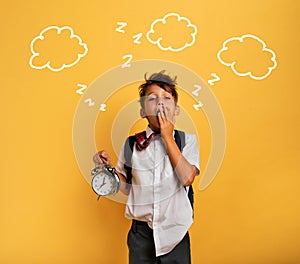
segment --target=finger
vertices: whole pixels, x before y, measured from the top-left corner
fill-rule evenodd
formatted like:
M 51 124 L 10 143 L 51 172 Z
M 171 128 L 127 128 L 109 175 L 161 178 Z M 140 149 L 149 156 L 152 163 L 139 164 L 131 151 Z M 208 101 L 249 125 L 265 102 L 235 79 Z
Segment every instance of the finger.
M 166 119 L 166 111 L 164 106 L 161 106 L 161 108 L 160 112 L 159 112 L 163 121 L 167 120 Z
M 99 156 L 105 158 L 107 158 L 109 156 L 105 150 L 102 150 L 98 152 Z
M 101 151 L 100 154 L 101 161 L 106 164 L 110 164 L 110 159 L 111 161 L 110 157 L 106 151 Z
M 107 152 L 103 150 L 101 151 L 98 152 L 98 153 L 101 158 L 107 158 L 108 156 Z
M 98 161 L 94 161 L 94 163 L 96 167 L 100 167 L 103 163 L 104 162 Z
M 107 163 L 107 160 L 110 159 L 108 155 L 105 151 L 99 151 L 98 153 L 94 155 L 93 160 L 96 165 L 100 165 L 104 163 Z
M 162 104 L 163 116 L 163 117 L 167 117 L 167 110 L 165 106 L 163 105 Z
M 106 159 L 105 161 L 104 159 L 104 163 L 107 165 L 110 165 L 110 159 Z
M 166 121 L 170 121 L 170 116 L 169 109 L 165 107 L 164 109 L 163 116 L 164 120 Z
M 157 115 L 157 120 L 160 127 L 162 126 L 162 122 L 161 117 L 159 111 Z
M 100 167 L 103 163 L 98 161 L 94 161 L 95 167 Z
M 158 113 L 158 118 L 160 125 L 162 125 L 164 121 L 163 120 L 162 114 L 161 111 Z
M 101 162 L 98 152 L 97 154 L 93 156 L 93 161 L 96 165 L 97 164 Z

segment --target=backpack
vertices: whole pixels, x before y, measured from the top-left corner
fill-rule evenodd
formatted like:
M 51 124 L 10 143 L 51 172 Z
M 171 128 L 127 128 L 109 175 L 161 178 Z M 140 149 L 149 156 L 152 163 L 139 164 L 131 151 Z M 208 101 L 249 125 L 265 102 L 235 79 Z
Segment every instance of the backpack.
M 136 137 L 134 136 L 129 136 L 126 141 L 125 143 L 124 150 L 124 155 L 125 159 L 124 168 L 126 171 L 127 178 L 126 179 L 126 183 L 128 184 L 132 184 L 132 165 L 131 161 L 133 150 L 134 144 L 136 141 Z M 175 134 L 174 135 L 175 141 L 177 145 L 181 152 L 182 152 L 183 149 L 185 145 L 185 135 L 184 131 L 174 130 Z M 190 185 L 188 191 L 188 197 L 192 208 L 193 210 L 194 199 L 193 194 L 194 194 L 193 190 L 192 185 Z M 186 186 L 183 187 L 186 189 Z

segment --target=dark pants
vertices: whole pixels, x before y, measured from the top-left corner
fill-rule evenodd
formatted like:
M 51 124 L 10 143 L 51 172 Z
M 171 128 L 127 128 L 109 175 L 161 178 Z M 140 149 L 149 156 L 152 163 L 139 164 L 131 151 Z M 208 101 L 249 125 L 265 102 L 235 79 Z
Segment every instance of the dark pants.
M 133 220 L 131 228 L 128 234 L 127 242 L 129 250 L 129 264 L 191 264 L 190 249 L 190 240 L 188 232 L 179 244 L 170 252 L 164 255 L 157 257 L 155 253 L 155 248 L 153 236 L 153 231 L 146 222 L 137 221 Z

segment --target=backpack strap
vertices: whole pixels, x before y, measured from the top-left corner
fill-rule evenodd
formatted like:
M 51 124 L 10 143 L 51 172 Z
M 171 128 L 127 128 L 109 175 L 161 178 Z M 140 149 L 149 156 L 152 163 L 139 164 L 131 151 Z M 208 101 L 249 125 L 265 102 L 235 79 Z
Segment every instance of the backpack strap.
M 124 168 L 126 171 L 126 181 L 127 185 L 126 188 L 129 188 L 132 183 L 132 163 L 131 159 L 132 157 L 134 144 L 136 140 L 136 138 L 133 134 L 133 136 L 129 136 L 126 140 L 124 148 L 124 155 L 125 159 Z
M 175 134 L 174 133 L 174 138 L 177 145 L 181 152 L 182 152 L 183 148 L 185 145 L 185 133 L 182 131 L 178 130 L 174 130 Z

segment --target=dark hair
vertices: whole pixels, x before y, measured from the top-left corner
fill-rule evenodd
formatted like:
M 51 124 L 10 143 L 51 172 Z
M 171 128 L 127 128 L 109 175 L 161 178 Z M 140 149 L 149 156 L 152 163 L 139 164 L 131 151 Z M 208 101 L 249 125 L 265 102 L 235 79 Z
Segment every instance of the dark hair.
M 144 107 L 144 103 L 145 97 L 148 87 L 154 84 L 158 85 L 161 88 L 170 93 L 173 97 L 176 104 L 177 104 L 178 100 L 178 95 L 176 87 L 176 82 L 177 76 L 173 77 L 172 79 L 169 75 L 165 74 L 165 69 L 157 73 L 153 73 L 147 80 L 147 74 L 146 72 L 144 76 L 145 82 L 139 86 L 139 90 L 140 102 L 141 106 Z

